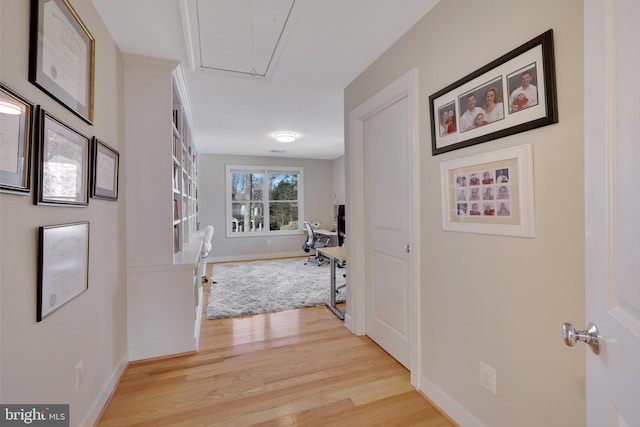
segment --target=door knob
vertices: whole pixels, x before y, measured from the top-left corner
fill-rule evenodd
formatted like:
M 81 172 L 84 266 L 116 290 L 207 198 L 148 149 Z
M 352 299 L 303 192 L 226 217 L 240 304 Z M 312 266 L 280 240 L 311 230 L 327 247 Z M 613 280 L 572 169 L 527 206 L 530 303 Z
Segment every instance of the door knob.
M 563 323 L 562 328 L 562 336 L 566 345 L 572 347 L 579 341 L 585 342 L 592 350 L 595 354 L 599 354 L 601 338 L 597 326 L 593 323 L 589 323 L 587 330 L 581 331 L 576 331 L 576 330 L 571 323 Z

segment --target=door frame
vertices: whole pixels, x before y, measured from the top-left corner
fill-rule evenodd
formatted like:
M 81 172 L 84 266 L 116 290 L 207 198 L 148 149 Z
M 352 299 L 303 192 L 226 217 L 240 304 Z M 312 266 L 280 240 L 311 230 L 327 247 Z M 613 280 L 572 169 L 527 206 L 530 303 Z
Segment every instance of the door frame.
M 419 390 L 421 349 L 420 340 L 420 276 L 420 232 L 419 209 L 420 205 L 419 168 L 418 83 L 418 69 L 414 68 L 361 104 L 349 113 L 349 130 L 345 153 L 346 171 L 345 175 L 347 210 L 346 227 L 348 236 L 347 251 L 348 267 L 347 308 L 345 316 L 345 326 L 356 335 L 366 335 L 365 318 L 366 314 L 365 299 L 365 274 L 367 270 L 366 259 L 363 249 L 365 245 L 365 208 L 364 191 L 365 187 L 364 168 L 364 123 L 367 119 L 400 100 L 406 97 L 408 102 L 408 123 L 409 155 L 412 160 L 408 172 L 411 185 L 412 203 L 409 244 L 411 248 L 410 256 L 409 289 L 411 303 L 409 317 L 410 364 L 411 384 Z

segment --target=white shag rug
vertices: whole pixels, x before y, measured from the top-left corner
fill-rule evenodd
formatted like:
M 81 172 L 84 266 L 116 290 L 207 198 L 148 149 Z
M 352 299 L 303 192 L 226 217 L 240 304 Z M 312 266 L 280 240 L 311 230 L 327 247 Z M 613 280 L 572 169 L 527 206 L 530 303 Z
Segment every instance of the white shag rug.
M 207 311 L 207 319 L 215 319 L 281 311 L 302 307 L 322 305 L 330 300 L 330 267 L 327 262 L 320 266 L 311 261 L 304 266 L 305 258 L 290 258 L 292 259 L 213 264 L 212 277 L 217 283 L 211 283 Z M 346 269 L 336 268 L 336 288 L 346 283 L 344 276 Z M 345 287 L 338 291 L 336 302 L 345 301 Z

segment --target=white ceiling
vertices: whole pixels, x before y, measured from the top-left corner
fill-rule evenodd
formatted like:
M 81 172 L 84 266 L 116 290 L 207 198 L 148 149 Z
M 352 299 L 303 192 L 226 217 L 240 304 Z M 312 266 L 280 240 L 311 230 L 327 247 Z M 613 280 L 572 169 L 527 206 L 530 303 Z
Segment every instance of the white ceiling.
M 179 60 L 182 64 L 193 119 L 194 135 L 200 153 L 210 153 L 328 159 L 339 158 L 344 152 L 343 89 L 436 4 L 440 0 L 91 0 L 122 51 Z M 296 142 L 284 144 L 273 141 L 272 134 L 278 131 L 293 131 L 301 136 Z M 236 68 L 238 72 L 221 71 L 212 68 Z

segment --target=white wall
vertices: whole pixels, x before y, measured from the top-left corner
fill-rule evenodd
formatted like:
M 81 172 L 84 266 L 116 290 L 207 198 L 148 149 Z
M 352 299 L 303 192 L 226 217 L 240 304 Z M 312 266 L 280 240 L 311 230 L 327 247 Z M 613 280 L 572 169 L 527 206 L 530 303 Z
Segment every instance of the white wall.
M 120 175 L 120 202 L 114 202 L 91 199 L 88 208 L 34 206 L 32 197 L 0 193 L 0 250 L 1 254 L 0 291 L 1 310 L 0 335 L 1 348 L 0 385 L 2 403 L 70 403 L 71 425 L 90 425 L 95 420 L 126 362 L 126 312 L 123 241 L 124 219 L 123 202 L 127 177 Z M 123 151 L 122 80 L 122 62 L 117 48 L 89 0 L 70 0 L 72 4 L 96 40 L 95 73 L 95 109 L 94 126 L 86 124 L 28 81 L 30 1 L 1 1 L 0 74 L 3 82 L 87 136 L 97 136 L 126 156 Z M 89 220 L 90 229 L 89 290 L 41 322 L 36 322 L 38 226 Z M 80 359 L 84 360 L 85 377 L 83 386 L 76 391 L 73 370 Z
M 302 232 L 298 235 L 272 236 L 251 236 L 227 238 L 225 229 L 227 225 L 225 200 L 226 196 L 226 185 L 225 168 L 226 164 L 239 165 L 304 167 L 304 220 L 320 222 L 325 227 L 330 227 L 333 222 L 333 203 L 331 197 L 334 192 L 333 160 L 294 159 L 288 158 L 222 155 L 214 154 L 200 154 L 198 160 L 199 171 L 198 180 L 199 214 L 200 227 L 203 228 L 210 224 L 215 227 L 215 234 L 212 241 L 213 247 L 208 261 L 243 259 L 254 259 L 278 256 L 306 255 L 301 248 L 305 238 Z M 267 240 L 271 240 L 271 246 L 267 246 Z
M 345 204 L 345 157 L 343 156 L 333 160 L 333 170 L 332 174 L 333 178 L 333 192 L 335 195 L 335 204 Z
M 420 198 L 421 244 L 421 352 L 422 390 L 455 418 L 468 421 L 465 425 L 510 426 L 585 426 L 585 351 L 566 348 L 560 337 L 560 325 L 566 321 L 584 322 L 584 281 L 583 42 L 582 1 L 468 0 L 449 0 L 441 2 L 345 89 L 345 124 L 349 112 L 414 67 L 418 67 L 419 91 Z M 432 157 L 428 102 L 429 96 L 550 28 L 554 29 L 560 123 Z M 526 143 L 533 144 L 536 234 L 533 239 L 450 232 L 443 232 L 441 223 L 440 162 Z M 497 370 L 497 394 L 493 395 L 479 384 L 481 360 Z

